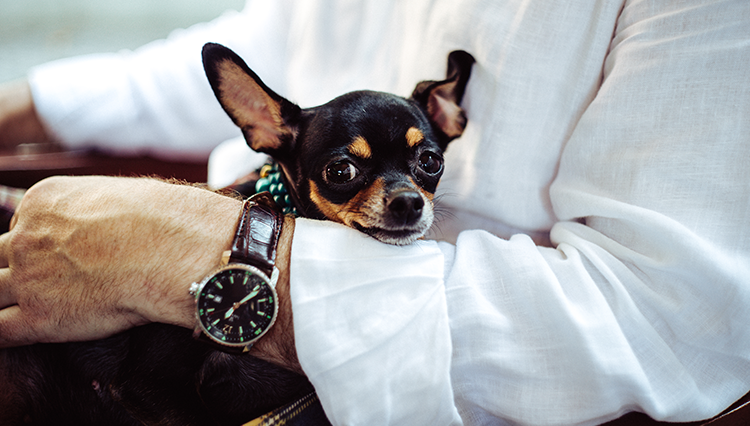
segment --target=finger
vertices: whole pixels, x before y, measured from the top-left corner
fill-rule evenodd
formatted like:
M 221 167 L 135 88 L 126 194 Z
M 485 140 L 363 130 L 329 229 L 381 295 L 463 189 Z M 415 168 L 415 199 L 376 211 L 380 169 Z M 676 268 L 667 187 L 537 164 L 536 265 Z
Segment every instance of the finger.
M 0 309 L 16 304 L 15 296 L 12 290 L 11 279 L 10 274 L 10 270 L 6 268 L 0 270 Z
M 19 306 L 15 305 L 0 310 L 0 348 L 6 347 L 28 345 L 36 342 L 35 336 L 31 331 L 25 321 L 23 313 Z
M 11 237 L 9 232 L 4 234 L 0 235 L 0 268 L 7 268 L 9 265 L 8 257 L 9 258 L 11 246 L 10 241 Z

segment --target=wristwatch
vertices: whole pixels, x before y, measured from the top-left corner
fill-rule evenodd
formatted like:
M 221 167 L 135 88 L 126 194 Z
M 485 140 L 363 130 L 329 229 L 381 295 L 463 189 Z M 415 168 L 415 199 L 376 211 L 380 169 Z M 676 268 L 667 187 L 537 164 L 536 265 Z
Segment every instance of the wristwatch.
M 190 293 L 195 299 L 197 325 L 194 330 L 193 336 L 226 352 L 233 353 L 247 352 L 274 324 L 278 309 L 278 302 L 275 287 L 278 277 L 278 270 L 275 266 L 277 243 L 283 223 L 282 212 L 267 191 L 253 196 L 244 202 L 232 248 L 223 254 L 221 266 L 201 281 L 191 284 Z

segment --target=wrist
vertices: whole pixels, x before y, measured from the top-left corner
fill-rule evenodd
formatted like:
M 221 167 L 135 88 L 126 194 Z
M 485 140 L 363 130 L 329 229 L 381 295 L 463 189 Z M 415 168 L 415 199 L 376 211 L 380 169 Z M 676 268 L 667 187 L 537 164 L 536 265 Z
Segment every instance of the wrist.
M 293 216 L 287 215 L 284 219 L 284 224 L 279 239 L 277 251 L 276 266 L 279 271 L 279 277 L 276 286 L 276 290 L 279 303 L 277 318 L 274 325 L 263 338 L 258 341 L 250 351 L 252 355 L 298 373 L 302 373 L 297 356 L 294 337 L 292 306 L 289 288 L 290 284 L 289 277 L 289 267 L 295 223 Z
M 53 143 L 44 128 L 34 106 L 32 94 L 28 81 L 24 80 L 0 84 L 0 148 L 10 149 L 22 144 L 49 144 Z
M 234 353 L 250 352 L 257 357 L 294 371 L 300 371 L 295 352 L 289 292 L 289 258 L 294 227 L 294 219 L 290 216 L 282 216 L 270 196 L 261 194 L 242 204 L 238 221 L 236 209 L 233 220 L 223 222 L 234 224 L 235 234 L 229 243 L 215 251 L 219 256 L 207 256 L 213 260 L 207 266 L 209 271 L 200 275 L 203 279 L 190 285 L 191 309 L 186 309 L 188 326 L 194 329 L 194 337 L 223 351 Z M 217 258 L 226 250 L 222 261 Z
M 182 194 L 179 220 L 181 229 L 172 229 L 179 240 L 166 245 L 156 244 L 165 248 L 157 254 L 159 258 L 147 263 L 147 281 L 142 288 L 142 292 L 134 295 L 132 309 L 137 312 L 142 312 L 143 323 L 152 322 L 168 323 L 192 329 L 195 325 L 195 299 L 188 293 L 188 285 L 198 278 L 206 276 L 220 264 L 222 253 L 230 248 L 233 237 L 233 228 L 237 222 L 237 217 L 241 204 L 239 200 L 223 196 L 208 191 L 176 185 Z M 163 268 L 163 262 L 170 262 L 173 268 Z M 161 288 L 164 292 L 159 294 Z

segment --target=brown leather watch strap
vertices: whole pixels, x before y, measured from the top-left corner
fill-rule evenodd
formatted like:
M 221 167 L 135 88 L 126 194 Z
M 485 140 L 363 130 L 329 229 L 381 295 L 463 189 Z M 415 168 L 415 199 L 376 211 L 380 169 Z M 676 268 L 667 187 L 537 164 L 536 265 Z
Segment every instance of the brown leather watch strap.
M 263 192 L 254 195 L 245 201 L 231 250 L 230 263 L 242 263 L 254 266 L 271 277 L 275 262 L 277 244 L 283 222 L 283 215 L 281 210 L 268 192 Z

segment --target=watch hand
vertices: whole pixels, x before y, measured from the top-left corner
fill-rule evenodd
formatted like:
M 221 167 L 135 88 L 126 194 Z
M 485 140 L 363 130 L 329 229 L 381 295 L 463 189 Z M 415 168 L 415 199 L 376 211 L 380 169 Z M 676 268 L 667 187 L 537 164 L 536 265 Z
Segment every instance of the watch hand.
M 240 308 L 238 307 L 247 302 L 258 294 L 260 290 L 260 286 L 258 284 L 248 295 L 238 302 L 233 304 L 233 306 L 229 308 L 224 317 L 226 319 L 231 317 L 235 309 Z
M 260 286 L 256 284 L 256 287 L 246 296 L 235 305 L 236 306 L 242 305 L 243 304 L 247 302 L 258 294 L 260 290 Z

